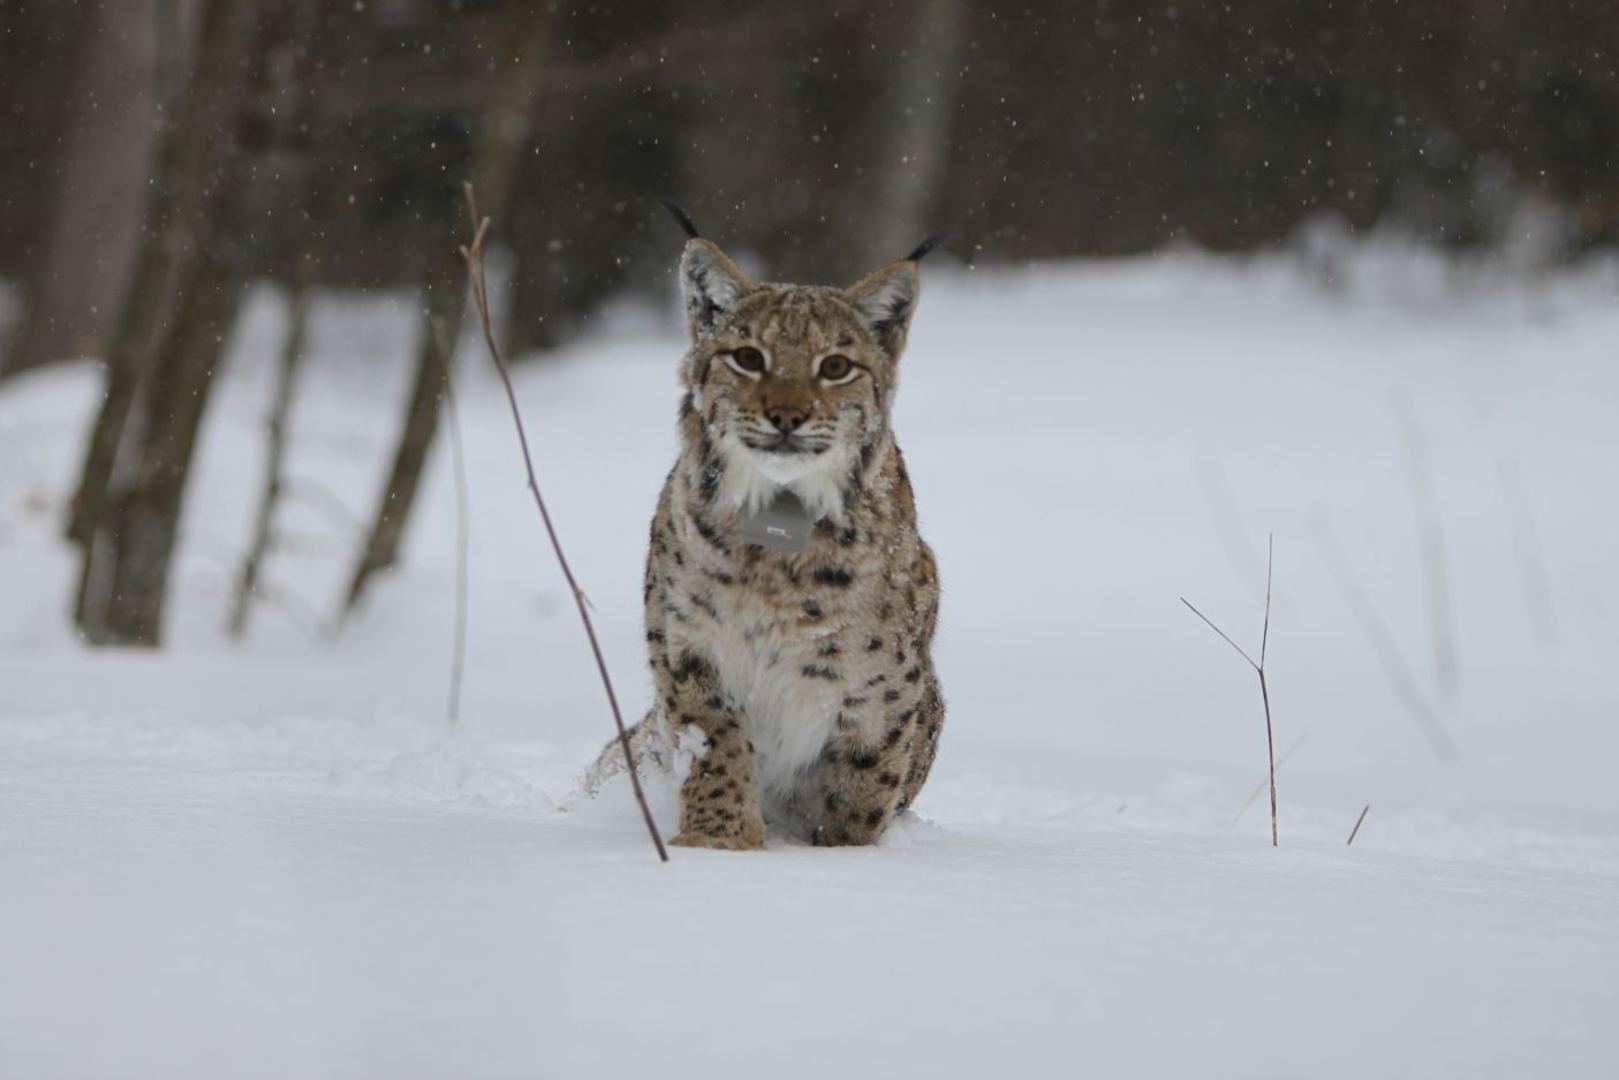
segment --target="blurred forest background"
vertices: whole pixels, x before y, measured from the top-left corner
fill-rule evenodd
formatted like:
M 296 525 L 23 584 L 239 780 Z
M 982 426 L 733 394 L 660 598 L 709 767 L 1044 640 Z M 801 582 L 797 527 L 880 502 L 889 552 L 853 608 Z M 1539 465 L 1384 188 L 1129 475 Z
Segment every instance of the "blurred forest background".
M 83 480 L 66 528 L 85 554 L 75 616 L 90 641 L 156 644 L 178 513 L 209 385 L 250 283 L 284 287 L 295 313 L 311 290 L 412 290 L 422 297 L 414 380 L 389 478 L 353 572 L 350 602 L 391 562 L 437 427 L 445 377 L 439 340 L 455 340 L 463 314 L 461 184 L 474 180 L 510 273 L 502 335 L 530 360 L 581 333 L 609 297 L 667 289 L 680 237 L 655 201 L 665 195 L 685 204 L 704 231 L 758 257 L 780 279 L 842 282 L 943 231 L 956 258 L 996 262 L 1138 252 L 1178 242 L 1231 251 L 1284 243 L 1321 219 L 1351 233 L 1381 226 L 1452 246 L 1558 262 L 1619 240 L 1619 27 L 1609 0 L 1343 0 L 1337 3 L 1176 3 L 838 0 L 817 4 L 521 3 L 498 0 L 3 0 L 0 4 L 0 378 L 76 356 L 104 360 L 108 393 L 85 443 Z M 299 343 L 292 333 L 281 389 L 293 393 Z M 274 513 L 274 452 L 265 511 Z

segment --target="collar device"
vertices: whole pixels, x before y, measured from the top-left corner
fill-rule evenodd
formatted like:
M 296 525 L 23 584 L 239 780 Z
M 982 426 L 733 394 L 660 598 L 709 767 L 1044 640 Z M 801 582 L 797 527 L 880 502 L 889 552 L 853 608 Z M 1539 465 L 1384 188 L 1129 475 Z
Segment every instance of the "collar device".
M 769 504 L 758 510 L 748 509 L 743 512 L 740 532 L 744 541 L 751 544 L 778 550 L 802 553 L 807 550 L 814 521 L 805 503 L 790 489 L 783 488 L 778 491 Z

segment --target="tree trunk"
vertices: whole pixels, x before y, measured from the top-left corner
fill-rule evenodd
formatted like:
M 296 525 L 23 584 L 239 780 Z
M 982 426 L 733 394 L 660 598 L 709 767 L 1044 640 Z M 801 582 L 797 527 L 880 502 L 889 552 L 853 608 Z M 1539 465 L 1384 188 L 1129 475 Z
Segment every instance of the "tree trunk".
M 313 225 L 318 208 L 315 160 L 318 140 L 310 136 L 315 124 L 314 51 L 305 43 L 291 63 L 275 67 L 272 115 L 281 118 L 273 141 L 288 158 L 278 185 L 291 195 L 282 204 L 291 211 L 292 229 L 282 231 L 291 262 L 287 317 L 288 323 L 268 422 L 264 484 L 248 552 L 244 557 L 226 629 L 238 641 L 245 633 L 252 603 L 260 594 L 264 563 L 273 546 L 275 516 L 286 487 L 285 458 L 288 439 L 288 422 L 305 353 L 309 307 L 322 265 L 322 235 Z M 293 25 L 289 37 L 296 42 L 315 42 L 331 26 L 324 0 L 288 0 Z
M 196 438 L 228 335 L 240 305 L 248 267 L 245 213 L 249 180 L 247 154 L 238 137 L 269 104 L 265 83 L 273 42 L 292 25 L 280 4 L 267 14 L 264 0 L 212 0 L 203 10 L 184 114 L 163 140 L 154 215 L 123 317 L 109 387 L 122 390 L 122 408 L 113 416 L 111 391 L 93 437 L 91 462 L 105 472 L 96 488 L 81 492 L 79 512 L 95 508 L 82 524 L 86 538 L 77 610 L 78 625 L 91 642 L 155 646 L 161 642 L 168 579 Z M 155 295 L 154 313 L 143 312 L 136 301 Z
M 269 417 L 264 484 L 249 550 L 243 561 L 227 627 L 230 636 L 239 639 L 245 634 L 250 607 L 258 592 L 262 566 L 272 544 L 275 516 L 284 488 L 284 465 L 288 422 L 298 373 L 304 354 L 310 292 L 310 281 L 306 277 L 294 284 L 289 294 L 287 337 L 283 347 L 275 394 Z
M 90 554 L 103 554 L 105 588 L 93 594 L 82 625 L 93 642 L 155 646 L 161 643 L 168 579 L 186 484 L 194 454 L 196 438 L 228 334 L 240 305 L 245 275 L 240 260 L 212 242 L 199 265 L 199 279 L 170 340 L 165 343 L 137 403 L 133 417 L 142 434 L 139 455 L 127 479 L 122 479 L 109 494 L 106 537 L 98 536 Z
M 219 0 L 209 3 L 198 19 L 194 69 L 184 88 L 166 101 L 159 129 L 144 221 L 117 323 L 107 349 L 105 395 L 89 437 L 78 490 L 70 509 L 65 535 L 84 546 L 99 527 L 106 489 L 112 477 L 125 427 L 144 370 L 167 323 L 174 317 L 179 264 L 194 256 L 210 170 L 218 165 L 216 148 L 228 143 L 226 125 L 249 21 L 241 15 L 245 0 Z M 81 582 L 74 618 L 82 617 L 85 583 Z
M 145 348 L 136 346 L 156 316 L 168 290 L 166 253 L 161 252 L 160 245 L 147 240 L 143 246 L 127 292 L 121 324 L 107 358 L 103 400 L 89 436 L 78 489 L 70 505 L 66 536 L 83 546 L 100 526 L 105 495 L 137 386 Z M 82 611 L 82 586 L 75 617 Z
M 438 325 L 452 350 L 458 341 L 465 308 L 465 268 L 454 252 L 465 232 L 465 213 L 460 190 L 448 195 L 444 216 L 428 234 L 438 236 L 443 255 L 434 255 L 418 337 L 414 382 L 390 473 L 349 586 L 343 609 L 344 616 L 357 606 L 375 573 L 395 565 L 427 459 L 439 425 L 448 358 L 440 358 L 434 339 Z M 508 49 L 473 145 L 469 171 L 483 212 L 498 215 L 506 203 L 519 156 L 527 142 L 551 18 L 542 5 L 515 5 L 505 40 Z

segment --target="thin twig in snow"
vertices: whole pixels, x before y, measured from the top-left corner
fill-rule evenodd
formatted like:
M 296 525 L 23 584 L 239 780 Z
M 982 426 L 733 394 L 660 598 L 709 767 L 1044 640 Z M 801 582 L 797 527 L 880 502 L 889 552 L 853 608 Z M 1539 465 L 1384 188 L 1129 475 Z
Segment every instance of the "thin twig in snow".
M 1346 842 L 1346 846 L 1352 845 L 1373 804 L 1367 803 L 1361 812 Z
M 1260 664 L 1238 645 L 1222 630 L 1185 598 L 1181 597 L 1181 602 L 1225 641 L 1257 672 L 1260 668 Z
M 1266 589 L 1263 626 L 1262 631 L 1262 643 L 1258 667 L 1263 687 L 1263 676 L 1268 647 L 1268 634 L 1271 611 L 1272 589 L 1273 535 L 1267 537 L 1267 556 Z M 1267 717 L 1269 711 L 1267 706 Z
M 1219 627 L 1182 596 L 1181 602 L 1233 648 L 1256 671 L 1261 691 L 1265 719 L 1273 847 L 1279 846 L 1276 776 L 1277 764 L 1274 749 L 1274 736 L 1265 667 L 1265 659 L 1268 647 L 1268 632 L 1272 594 L 1273 536 L 1268 539 L 1266 571 L 1266 596 L 1260 660 L 1256 661 Z
M 1234 827 L 1239 824 L 1242 818 L 1251 805 L 1264 793 L 1268 785 L 1268 781 L 1262 778 L 1243 803 L 1232 820 L 1229 827 Z M 1276 768 L 1278 773 L 1307 739 L 1307 733 L 1301 736 L 1276 760 Z
M 660 860 L 667 863 L 668 855 L 643 792 L 629 739 L 602 651 L 589 615 L 588 603 L 569 566 L 538 484 L 525 430 L 507 366 L 492 329 L 484 272 L 483 246 L 491 219 L 479 216 L 473 186 L 468 183 L 463 186 L 474 232 L 471 244 L 462 246 L 459 251 L 467 265 L 469 283 L 485 341 L 500 377 L 509 403 L 522 452 L 529 487 L 553 550 L 573 597 L 591 647 L 617 730 L 636 800 Z

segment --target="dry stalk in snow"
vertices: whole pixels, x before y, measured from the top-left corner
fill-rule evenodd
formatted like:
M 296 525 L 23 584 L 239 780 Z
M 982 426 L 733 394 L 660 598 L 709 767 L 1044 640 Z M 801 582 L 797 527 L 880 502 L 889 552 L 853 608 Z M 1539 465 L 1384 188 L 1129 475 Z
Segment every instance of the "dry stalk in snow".
M 591 647 L 617 730 L 636 800 L 660 860 L 667 862 L 668 856 L 642 789 L 628 735 L 600 646 L 589 613 L 586 596 L 577 583 L 567 560 L 538 484 L 524 426 L 507 366 L 492 329 L 485 281 L 483 245 L 490 225 L 490 219 L 479 215 L 473 186 L 469 182 L 465 187 L 466 202 L 474 231 L 472 242 L 458 249 L 467 266 L 469 287 L 485 341 L 503 385 L 510 406 L 524 461 L 528 484 L 551 545 L 574 600 Z
M 1267 780 L 1262 778 L 1249 795 L 1233 818 L 1229 827 L 1235 828 L 1249 808 L 1265 791 L 1267 786 Z M 1307 733 L 1298 738 L 1276 761 L 1276 769 L 1278 773 L 1307 739 Z
M 1181 602 L 1233 648 L 1256 672 L 1261 690 L 1266 730 L 1273 847 L 1279 846 L 1276 777 L 1277 764 L 1274 749 L 1274 736 L 1265 667 L 1272 593 L 1273 542 L 1272 536 L 1267 545 L 1266 580 L 1266 597 L 1261 649 L 1258 660 L 1253 658 L 1222 630 L 1183 596 Z
M 1372 804 L 1367 803 L 1361 812 L 1346 842 L 1346 846 L 1352 845 L 1359 831 L 1371 808 Z

